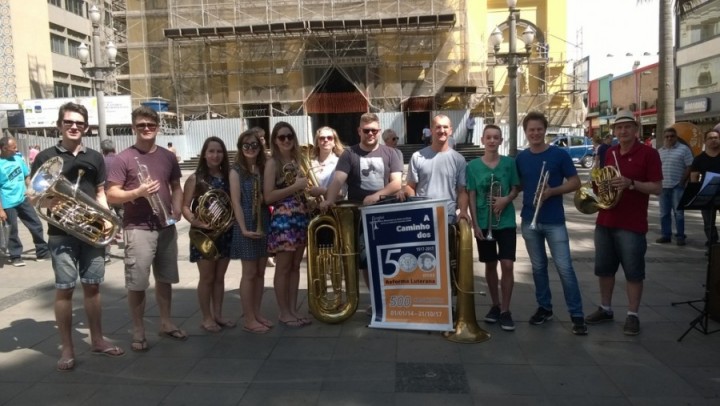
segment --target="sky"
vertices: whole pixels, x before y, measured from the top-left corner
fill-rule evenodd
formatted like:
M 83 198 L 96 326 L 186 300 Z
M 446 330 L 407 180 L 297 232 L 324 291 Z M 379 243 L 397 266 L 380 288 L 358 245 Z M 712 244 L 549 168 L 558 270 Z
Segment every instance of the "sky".
M 657 62 L 659 17 L 659 0 L 639 2 L 635 0 L 566 0 L 568 13 L 567 42 L 574 44 L 568 46 L 567 55 L 576 60 L 586 56 L 590 56 L 590 80 L 609 74 L 619 75 L 631 71 L 634 62 L 639 59 L 641 67 Z M 649 52 L 651 56 L 643 56 L 644 52 Z M 634 56 L 625 56 L 630 52 Z M 606 56 L 612 53 L 613 57 Z

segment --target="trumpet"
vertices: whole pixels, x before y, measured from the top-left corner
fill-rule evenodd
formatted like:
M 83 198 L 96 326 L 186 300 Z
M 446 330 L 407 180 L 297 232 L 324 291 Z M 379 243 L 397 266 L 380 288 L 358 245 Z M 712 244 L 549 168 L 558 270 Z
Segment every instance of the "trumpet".
M 498 217 L 494 219 L 493 210 L 493 204 L 496 199 L 502 196 L 502 187 L 499 181 L 494 181 L 494 172 L 491 177 L 487 195 L 488 215 L 488 233 L 486 239 L 491 241 L 494 240 L 492 233 L 493 228 L 498 227 L 500 222 L 500 218 Z
M 537 227 L 537 219 L 540 209 L 542 205 L 542 196 L 546 189 L 549 175 L 549 171 L 545 170 L 546 162 L 547 161 L 543 161 L 539 179 L 534 196 L 533 205 L 535 208 L 534 214 L 530 225 L 530 229 L 535 230 Z
M 154 215 L 157 216 L 163 226 L 175 225 L 176 220 L 169 216 L 168 212 L 158 193 L 154 193 L 148 197 L 148 201 L 150 204 Z M 147 165 L 140 163 L 138 157 L 134 157 L 138 166 L 138 177 L 141 184 L 153 182 L 152 181 Z

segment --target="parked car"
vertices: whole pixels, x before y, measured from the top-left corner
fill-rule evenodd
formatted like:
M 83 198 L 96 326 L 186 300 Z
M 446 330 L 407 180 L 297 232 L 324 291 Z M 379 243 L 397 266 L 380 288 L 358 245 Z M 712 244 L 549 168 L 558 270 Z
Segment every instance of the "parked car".
M 588 168 L 592 167 L 594 158 L 594 149 L 591 138 L 582 136 L 567 135 L 561 134 L 557 134 L 547 141 L 550 144 L 566 150 L 569 154 L 575 164 Z

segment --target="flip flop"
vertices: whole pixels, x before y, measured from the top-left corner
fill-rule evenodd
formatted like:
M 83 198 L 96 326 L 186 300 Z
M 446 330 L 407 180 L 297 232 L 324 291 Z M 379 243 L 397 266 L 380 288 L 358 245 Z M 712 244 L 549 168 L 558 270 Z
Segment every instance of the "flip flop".
M 243 326 L 242 330 L 249 333 L 256 334 L 263 334 L 268 333 L 270 329 L 267 327 L 263 325 L 254 328 L 244 327 Z
M 291 328 L 301 328 L 305 327 L 306 323 L 305 325 L 301 320 L 297 319 L 293 320 L 287 321 L 278 320 L 280 324 L 286 327 Z
M 114 358 L 118 357 L 122 357 L 125 353 L 120 347 L 116 346 L 111 346 L 104 349 L 97 349 L 90 351 L 94 355 L 101 355 L 110 357 Z
M 187 340 L 188 336 L 183 331 L 179 329 L 175 329 L 175 330 L 161 332 L 158 334 L 162 337 L 166 337 L 177 341 L 183 341 Z
M 57 371 L 64 372 L 69 372 L 73 370 L 75 365 L 75 361 L 74 358 L 70 358 L 72 359 L 60 359 L 57 363 L 56 367 Z
M 234 328 L 237 326 L 236 322 L 235 322 L 231 320 L 216 320 L 216 322 L 220 327 L 225 328 Z
M 149 350 L 149 346 L 147 340 L 144 338 L 140 340 L 133 340 L 131 346 L 131 350 L 135 352 L 145 352 Z
M 312 320 L 308 318 L 304 317 L 299 317 L 298 320 L 299 321 L 305 325 L 310 325 L 312 324 Z
M 201 324 L 200 327 L 203 330 L 210 333 L 218 333 L 222 331 L 222 328 L 220 324 L 216 324 L 215 326 L 208 326 L 210 327 Z

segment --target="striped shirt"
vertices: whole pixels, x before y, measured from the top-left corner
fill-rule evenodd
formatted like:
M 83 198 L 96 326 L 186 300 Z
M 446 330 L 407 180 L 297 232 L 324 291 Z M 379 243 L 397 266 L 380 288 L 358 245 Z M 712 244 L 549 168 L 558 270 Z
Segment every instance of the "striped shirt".
M 687 168 L 692 164 L 693 158 L 691 150 L 685 145 L 677 141 L 675 145 L 669 148 L 664 146 L 658 150 L 661 159 L 663 176 L 662 187 L 665 188 L 673 188 L 680 183 Z

